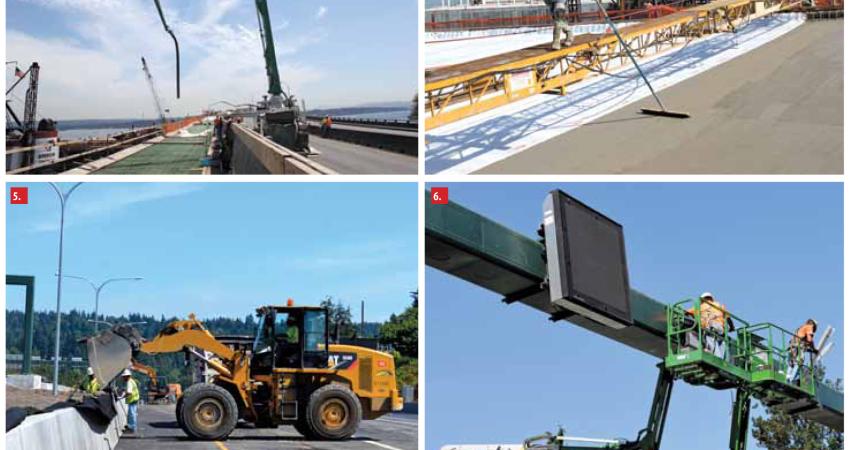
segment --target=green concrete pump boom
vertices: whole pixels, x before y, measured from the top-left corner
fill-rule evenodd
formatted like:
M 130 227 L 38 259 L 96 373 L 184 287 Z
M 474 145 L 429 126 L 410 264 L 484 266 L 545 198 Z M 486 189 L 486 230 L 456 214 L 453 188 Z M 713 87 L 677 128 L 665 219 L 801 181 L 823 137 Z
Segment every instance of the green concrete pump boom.
M 174 33 L 168 25 L 162 8 L 159 0 L 154 0 L 157 9 L 163 26 L 165 30 L 172 38 L 174 42 L 176 55 L 176 96 L 179 100 L 180 96 L 180 53 L 178 41 Z
M 669 375 L 695 385 L 737 390 L 730 439 L 730 450 L 745 449 L 750 399 L 754 397 L 789 414 L 843 431 L 843 393 L 818 380 L 802 377 L 800 382 L 787 382 L 784 376 L 788 351 L 788 332 L 772 324 L 743 324 L 736 334 L 724 334 L 728 348 L 737 351 L 733 365 L 713 356 L 697 342 L 688 341 L 688 333 L 694 333 L 693 320 L 686 320 L 686 309 L 693 301 L 684 301 L 669 306 L 633 289 L 629 295 L 632 324 L 618 329 L 603 325 L 580 314 L 565 312 L 552 305 L 546 284 L 547 272 L 545 247 L 540 241 L 527 237 L 455 203 L 431 204 L 429 192 L 425 192 L 425 260 L 427 265 L 499 294 L 507 304 L 520 303 L 545 313 L 551 321 L 566 321 L 661 359 L 662 381 Z M 664 383 L 659 382 L 649 424 L 638 448 L 656 448 L 662 431 L 670 389 Z
M 283 95 L 277 62 L 273 35 L 268 5 L 266 0 L 256 0 L 256 6 L 261 37 L 266 65 L 266 69 L 269 87 L 267 92 L 273 96 Z

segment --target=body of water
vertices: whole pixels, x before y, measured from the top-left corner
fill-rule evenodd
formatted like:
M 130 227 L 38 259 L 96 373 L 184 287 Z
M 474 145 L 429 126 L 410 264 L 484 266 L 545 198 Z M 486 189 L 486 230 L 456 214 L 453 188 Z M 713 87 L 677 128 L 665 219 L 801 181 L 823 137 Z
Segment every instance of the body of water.
M 71 141 L 96 138 L 103 138 L 129 130 L 129 128 L 87 128 L 85 129 L 69 129 L 65 130 L 63 129 L 59 131 L 59 136 L 62 141 Z

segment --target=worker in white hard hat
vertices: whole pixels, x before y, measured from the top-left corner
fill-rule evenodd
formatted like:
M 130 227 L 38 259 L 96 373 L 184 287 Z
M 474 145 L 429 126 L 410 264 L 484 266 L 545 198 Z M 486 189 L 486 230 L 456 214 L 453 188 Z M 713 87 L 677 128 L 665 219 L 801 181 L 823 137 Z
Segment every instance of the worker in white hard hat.
M 802 325 L 797 329 L 789 344 L 789 369 L 786 375 L 786 382 L 792 382 L 800 372 L 800 368 L 804 365 L 806 352 L 810 355 L 811 367 L 814 367 L 814 359 L 819 351 L 815 345 L 815 334 L 817 330 L 817 321 L 811 317 Z
M 91 367 L 87 367 L 87 378 L 82 384 L 82 390 L 88 393 L 93 395 L 97 395 L 101 387 L 99 381 L 98 381 L 94 371 Z
M 128 407 L 127 418 L 127 426 L 125 431 L 131 433 L 135 433 L 137 429 L 138 404 L 140 399 L 140 391 L 137 383 L 132 377 L 132 373 L 129 369 L 125 369 L 121 375 L 122 380 L 126 385 L 124 392 L 120 397 L 124 399 Z
M 705 334 L 705 342 L 706 350 L 711 352 L 720 358 L 724 358 L 725 351 L 723 344 L 726 333 L 734 330 L 734 325 L 731 320 L 729 313 L 724 305 L 715 300 L 714 295 L 710 292 L 705 292 L 700 295 L 699 308 L 699 316 L 700 327 L 707 332 Z M 695 308 L 689 308 L 688 313 L 695 315 Z
M 566 4 L 566 0 L 544 0 L 549 8 L 554 23 L 552 49 L 559 50 L 562 44 L 561 35 L 564 31 L 565 37 L 564 44 L 568 46 L 572 44 L 573 38 L 573 34 L 568 22 L 568 17 Z

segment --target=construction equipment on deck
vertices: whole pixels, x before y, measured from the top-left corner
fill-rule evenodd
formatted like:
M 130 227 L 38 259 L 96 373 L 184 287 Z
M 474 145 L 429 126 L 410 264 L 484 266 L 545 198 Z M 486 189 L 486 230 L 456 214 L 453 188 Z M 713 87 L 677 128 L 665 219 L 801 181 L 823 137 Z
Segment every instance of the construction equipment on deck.
M 289 306 L 265 306 L 257 309 L 259 324 L 251 349 L 226 344 L 215 337 L 193 316 L 170 323 L 151 340 L 144 340 L 133 327 L 117 326 L 87 340 L 90 364 L 99 380 L 110 381 L 139 354 L 185 353 L 201 360 L 215 373 L 211 383 L 198 383 L 188 387 L 177 402 L 176 421 L 188 436 L 202 440 L 218 440 L 227 438 L 240 418 L 260 428 L 293 425 L 299 433 L 314 439 L 339 440 L 349 438 L 356 432 L 361 419 L 375 419 L 386 413 L 401 410 L 403 402 L 396 385 L 393 355 L 361 347 L 329 344 L 328 310 L 320 307 Z
M 21 72 L 16 66 L 15 70 L 17 79 L 6 91 L 6 140 L 7 148 L 6 167 L 7 171 L 30 165 L 38 161 L 39 156 L 33 152 L 15 154 L 8 151 L 15 147 L 32 147 L 38 144 L 45 144 L 58 137 L 58 132 L 54 121 L 47 119 L 43 119 L 37 123 L 37 109 L 40 67 L 37 62 L 33 62 L 25 72 Z M 24 104 L 23 119 L 22 121 L 11 107 L 10 95 L 21 82 L 28 78 L 28 81 Z
M 179 44 L 175 34 L 174 33 L 167 23 L 164 13 L 159 0 L 154 0 L 155 4 L 161 20 L 163 26 L 166 32 L 170 35 L 174 42 L 176 55 L 176 98 L 180 99 L 180 55 Z
M 167 119 L 165 115 L 165 112 L 162 107 L 161 102 L 152 77 L 144 57 L 141 57 L 142 64 L 144 73 L 152 95 L 154 100 L 156 110 L 159 117 L 161 125 L 165 125 L 167 123 Z
M 307 153 L 312 153 L 309 143 L 308 125 L 304 111 L 300 108 L 296 99 L 291 93 L 286 93 L 282 88 L 278 67 L 270 15 L 267 0 L 257 0 L 255 1 L 268 81 L 268 91 L 269 97 L 265 98 L 259 109 L 266 111 L 260 114 L 260 132 L 279 144 L 291 150 Z
M 674 118 L 678 118 L 682 119 L 691 117 L 688 113 L 671 111 L 667 110 L 637 61 L 630 47 L 623 38 L 618 30 L 617 26 L 613 22 L 605 9 L 599 0 L 594 0 L 606 21 L 608 25 L 619 41 L 621 47 L 628 56 L 639 74 L 649 89 L 651 94 L 659 106 L 660 109 L 641 108 L 641 113 L 651 115 Z
M 134 371 L 145 375 L 148 379 L 146 386 L 146 399 L 148 404 L 161 404 L 159 403 L 174 404 L 182 395 L 182 388 L 180 384 L 168 383 L 168 379 L 164 376 L 159 376 L 155 369 L 136 360 L 132 360 L 130 368 Z
M 425 70 L 425 129 L 430 130 L 539 94 L 551 92 L 568 96 L 568 87 L 592 76 L 613 72 L 628 63 L 620 41 L 625 41 L 636 57 L 644 57 L 685 45 L 707 34 L 726 32 L 749 20 L 789 7 L 800 0 L 781 0 L 757 11 L 755 0 L 716 0 L 616 29 L 620 38 L 611 33 L 577 35 L 571 44 L 559 50 L 553 50 L 549 44 L 543 44 L 456 64 L 430 68 Z
M 647 426 L 633 443 L 611 448 L 654 450 L 659 449 L 674 379 L 718 390 L 734 390 L 736 394 L 730 430 L 730 450 L 743 450 L 746 445 L 751 398 L 787 413 L 843 432 L 843 394 L 816 376 L 816 361 L 794 360 L 791 356 L 792 333 L 770 323 L 751 324 L 730 314 L 734 327 L 724 325 L 720 333 L 701 327 L 701 299 L 687 300 L 667 306 L 629 287 L 624 248 L 618 224 L 562 192 L 554 191 L 544 200 L 542 242 L 524 236 L 452 202 L 437 205 L 426 200 L 425 229 L 426 264 L 501 295 L 505 304 L 524 304 L 544 313 L 553 321 L 566 321 L 660 359 L 658 380 Z M 800 365 L 800 375 L 790 380 L 785 377 L 790 364 Z M 622 304 L 622 292 L 627 292 L 628 310 Z

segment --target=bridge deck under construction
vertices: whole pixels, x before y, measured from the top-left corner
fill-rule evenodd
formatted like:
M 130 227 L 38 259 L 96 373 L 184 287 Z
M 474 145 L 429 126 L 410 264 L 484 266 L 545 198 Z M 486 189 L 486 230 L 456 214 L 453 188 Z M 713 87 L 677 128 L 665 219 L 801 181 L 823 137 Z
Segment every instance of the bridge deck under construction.
M 172 136 L 152 144 L 141 150 L 92 173 L 105 175 L 122 174 L 201 174 L 203 168 L 201 162 L 208 150 L 208 141 L 204 135 L 196 136 L 208 130 L 211 126 L 198 124 L 187 128 L 188 134 L 192 137 Z
M 626 63 L 626 55 L 613 33 L 578 35 L 570 46 L 554 51 L 547 43 L 463 63 L 426 69 L 426 129 L 432 129 L 517 100 L 543 92 L 560 90 L 560 94 L 566 94 L 566 85 L 580 81 L 589 75 L 618 68 Z M 637 24 L 622 27 L 619 31 L 636 56 L 641 57 L 660 52 L 668 48 L 682 45 L 705 34 L 732 30 L 744 20 L 770 13 L 786 7 L 792 3 L 774 3 L 769 5 L 751 0 L 719 0 L 656 18 L 646 19 Z

